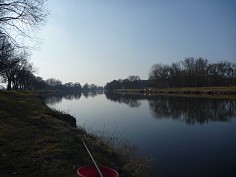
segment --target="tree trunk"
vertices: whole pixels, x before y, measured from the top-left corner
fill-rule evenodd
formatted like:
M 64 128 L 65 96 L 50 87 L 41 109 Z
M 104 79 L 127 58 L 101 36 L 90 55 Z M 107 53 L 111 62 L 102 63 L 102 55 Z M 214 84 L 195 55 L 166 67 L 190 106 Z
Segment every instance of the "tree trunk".
M 7 90 L 11 90 L 11 86 L 12 82 L 10 78 L 8 79 Z

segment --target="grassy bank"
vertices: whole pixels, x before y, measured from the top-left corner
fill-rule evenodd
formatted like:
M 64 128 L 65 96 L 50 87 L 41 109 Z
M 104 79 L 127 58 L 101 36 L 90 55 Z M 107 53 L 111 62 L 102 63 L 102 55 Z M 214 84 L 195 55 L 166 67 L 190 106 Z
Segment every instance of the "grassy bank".
M 28 92 L 0 91 L 0 171 L 1 177 L 7 177 L 11 176 L 26 177 L 35 176 L 33 177 L 50 176 L 55 177 L 76 176 L 76 171 L 78 167 L 86 165 L 93 165 L 81 141 L 81 136 L 86 142 L 98 163 L 104 165 L 114 168 L 120 172 L 122 176 L 132 176 L 126 168 L 129 164 L 121 158 L 117 152 L 101 142 L 97 141 L 95 137 L 88 135 L 85 131 L 72 127 L 75 126 L 75 121 L 73 117 L 50 109 L 44 105 L 40 97 L 37 93 Z
M 201 94 L 218 95 L 236 95 L 236 86 L 231 86 L 233 87 L 195 87 L 177 88 L 166 88 L 160 89 L 156 88 L 140 89 L 118 89 L 114 91 L 119 92 L 125 92 L 142 93 L 147 93 L 156 94 L 154 93 L 163 94 L 193 94 L 197 95 Z

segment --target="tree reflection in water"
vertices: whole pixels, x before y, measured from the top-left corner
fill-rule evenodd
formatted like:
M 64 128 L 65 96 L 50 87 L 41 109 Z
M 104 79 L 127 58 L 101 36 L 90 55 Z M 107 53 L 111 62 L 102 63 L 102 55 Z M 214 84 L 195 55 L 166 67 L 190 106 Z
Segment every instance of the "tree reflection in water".
M 142 100 L 147 100 L 149 104 L 149 108 L 153 116 L 154 117 L 159 119 L 166 118 L 170 118 L 184 121 L 189 124 L 193 124 L 198 123 L 202 124 L 206 123 L 210 121 L 229 121 L 232 117 L 236 116 L 236 100 L 228 99 L 205 98 L 201 97 L 191 97 L 175 96 L 157 95 L 153 96 L 140 94 L 123 94 L 111 92 L 106 92 L 105 94 L 107 99 L 113 101 L 117 102 L 121 104 L 125 104 L 132 108 L 138 108 L 141 106 Z M 98 96 L 104 92 L 94 92 L 76 93 L 60 92 L 56 93 L 43 95 L 46 104 L 51 105 L 61 102 L 63 98 L 71 100 L 74 99 L 80 99 L 82 93 L 85 98 Z
M 69 100 L 76 99 L 80 99 L 82 93 L 80 92 L 54 92 L 56 93 L 44 94 L 42 96 L 45 102 L 45 104 L 50 105 L 54 105 L 61 102 L 63 98 Z
M 109 101 L 110 100 L 123 104 L 122 103 L 126 104 L 130 107 L 133 108 L 137 108 L 141 106 L 140 98 L 141 99 L 139 96 L 141 95 L 133 94 L 123 94 L 111 92 L 106 92 L 106 97 Z
M 84 92 L 56 92 L 44 94 L 41 95 L 44 100 L 46 104 L 50 105 L 54 105 L 61 102 L 63 98 L 69 100 L 77 99 L 78 100 L 80 99 L 82 95 L 86 98 L 91 97 L 95 97 L 95 96 L 103 94 L 103 91 L 86 91 Z
M 99 95 L 103 94 L 103 91 L 85 91 L 84 90 L 83 95 L 85 98 L 98 96 Z
M 165 117 L 166 118 L 170 117 L 174 119 L 179 119 L 183 120 L 187 123 L 191 124 L 198 123 L 204 124 L 210 121 L 229 121 L 231 117 L 236 115 L 236 100 L 218 99 L 209 98 L 189 97 L 184 97 L 162 96 L 157 96 L 153 99 L 149 100 L 149 105 L 154 117 L 159 118 Z
M 128 105 L 135 105 L 132 107 L 140 107 L 141 103 L 141 100 L 147 100 L 149 104 L 149 107 L 152 113 L 153 117 L 160 119 L 163 118 L 170 118 L 175 119 L 182 120 L 189 124 L 193 124 L 198 123 L 202 124 L 206 123 L 210 121 L 230 121 L 231 118 L 236 115 L 236 100 L 226 99 L 207 98 L 199 97 L 194 97 L 172 96 L 160 95 L 150 96 L 138 94 L 128 94 L 110 93 L 106 93 L 107 99 L 115 101 L 120 103 L 124 103 Z

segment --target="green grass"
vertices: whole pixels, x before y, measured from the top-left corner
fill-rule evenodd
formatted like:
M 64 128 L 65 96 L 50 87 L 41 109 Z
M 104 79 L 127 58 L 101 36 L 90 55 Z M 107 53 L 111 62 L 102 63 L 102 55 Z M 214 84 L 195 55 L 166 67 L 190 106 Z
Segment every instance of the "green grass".
M 83 130 L 71 127 L 71 121 L 64 121 L 65 119 L 70 120 L 74 119 L 68 115 L 64 115 L 60 112 L 54 111 L 45 106 L 37 93 L 30 92 L 0 91 L 0 172 L 0 176 L 3 177 L 15 176 L 20 177 L 31 177 L 29 176 L 39 177 L 43 176 L 52 177 L 67 177 L 77 176 L 76 171 L 80 166 L 89 165 L 93 165 L 81 141 L 81 137 L 86 140 L 88 146 L 99 164 L 106 165 L 114 168 L 126 175 L 128 172 L 122 170 L 122 166 L 127 165 L 122 163 L 120 156 L 113 149 L 112 152 L 105 144 L 97 143 L 95 137 L 89 135 Z M 106 152 L 109 149 L 109 153 Z

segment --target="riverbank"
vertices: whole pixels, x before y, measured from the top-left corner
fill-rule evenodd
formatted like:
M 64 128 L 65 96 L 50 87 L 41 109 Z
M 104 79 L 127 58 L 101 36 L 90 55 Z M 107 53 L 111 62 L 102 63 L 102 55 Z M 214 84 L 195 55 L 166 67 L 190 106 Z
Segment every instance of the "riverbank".
M 76 171 L 79 167 L 87 165 L 92 165 L 92 162 L 82 143 L 81 136 L 86 142 L 98 164 L 100 164 L 114 168 L 123 176 L 133 176 L 131 172 L 128 168 L 130 164 L 116 150 L 99 140 L 94 136 L 88 134 L 82 129 L 76 128 L 75 119 L 70 115 L 49 109 L 43 102 L 38 93 L 30 92 L 0 91 L 0 165 L 0 173 L 2 177 L 14 176 L 21 177 L 29 176 L 39 177 L 43 176 L 62 177 L 69 176 L 67 177 L 77 176 Z
M 179 94 L 198 95 L 202 94 L 215 95 L 236 95 L 236 86 L 233 86 L 229 87 L 195 87 L 177 88 L 166 88 L 160 89 L 156 88 L 138 89 L 117 89 L 113 91 L 117 92 L 121 92 L 128 93 L 126 92 L 133 93 L 140 93 L 159 94 Z

